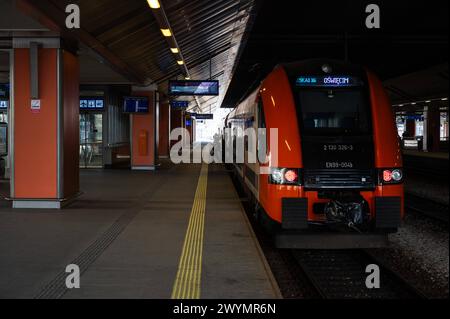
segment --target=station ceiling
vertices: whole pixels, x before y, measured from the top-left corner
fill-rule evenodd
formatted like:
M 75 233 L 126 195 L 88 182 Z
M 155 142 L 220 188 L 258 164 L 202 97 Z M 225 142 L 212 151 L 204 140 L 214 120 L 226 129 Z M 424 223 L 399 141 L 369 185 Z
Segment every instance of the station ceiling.
M 281 5 L 281 1 L 264 0 L 262 3 L 238 67 L 234 75 L 222 107 L 234 107 L 240 99 L 247 94 L 279 63 L 315 58 L 347 59 L 351 62 L 365 65 L 380 76 L 384 81 L 439 65 L 443 68 L 437 73 L 446 84 L 448 93 L 448 64 L 444 65 L 448 60 L 449 3 L 445 0 L 410 1 L 406 0 L 378 0 L 374 1 L 348 0 L 286 1 L 285 5 Z M 365 22 L 367 15 L 365 11 L 366 6 L 372 3 L 379 4 L 381 11 L 381 30 L 366 29 Z M 416 86 L 426 83 L 427 78 L 417 78 Z M 405 83 L 407 91 L 413 86 Z M 403 83 L 395 82 L 402 90 Z M 393 98 L 401 98 L 393 93 Z
M 192 111 L 200 105 L 201 112 L 208 113 L 219 107 L 233 107 L 247 94 L 279 63 L 315 58 L 347 59 L 352 62 L 367 66 L 381 77 L 395 102 L 401 102 L 416 98 L 418 94 L 438 96 L 443 89 L 448 93 L 448 0 L 411 1 L 405 0 L 327 0 L 305 1 L 241 0 L 160 0 L 177 41 L 192 79 L 210 79 L 219 80 L 221 84 L 221 96 L 190 99 Z M 86 84 L 125 84 L 158 85 L 159 90 L 167 94 L 167 80 L 184 78 L 183 73 L 160 30 L 160 26 L 146 0 L 116 1 L 112 0 L 1 0 L 5 4 L 15 2 L 22 12 L 33 20 L 15 17 L 0 21 L 14 29 L 39 29 L 46 28 L 53 34 L 60 34 L 79 43 L 82 81 Z M 381 30 L 368 30 L 365 26 L 365 7 L 370 3 L 378 3 L 381 9 Z M 65 6 L 72 3 L 79 4 L 81 11 L 81 29 L 68 31 L 65 27 Z
M 157 84 L 161 92 L 166 93 L 168 80 L 185 78 L 175 57 L 172 53 L 146 0 L 129 0 L 125 1 L 107 0 L 38 0 L 18 0 L 22 10 L 29 14 L 53 31 L 59 31 L 66 37 L 72 37 L 91 49 L 116 71 L 134 83 L 146 85 Z M 220 80 L 222 96 L 214 98 L 199 98 L 197 103 L 191 98 L 193 108 L 200 106 L 203 112 L 209 112 L 218 107 L 226 92 L 241 45 L 245 39 L 245 32 L 253 14 L 255 0 L 160 0 L 175 37 L 181 50 L 192 79 L 206 80 L 211 79 Z M 65 18 L 65 7 L 70 4 L 78 4 L 81 12 L 81 29 L 70 31 L 64 28 Z

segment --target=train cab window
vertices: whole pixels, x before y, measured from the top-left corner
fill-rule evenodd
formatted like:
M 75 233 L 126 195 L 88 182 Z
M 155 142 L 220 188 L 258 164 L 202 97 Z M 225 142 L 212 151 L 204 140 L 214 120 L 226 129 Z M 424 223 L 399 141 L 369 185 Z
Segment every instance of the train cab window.
M 369 134 L 371 130 L 370 119 L 370 109 L 365 95 L 363 91 L 359 89 L 346 90 L 340 89 L 327 89 L 325 90 L 302 90 L 299 92 L 300 112 L 303 119 L 303 128 L 305 134 L 321 135 L 326 134 L 363 135 Z

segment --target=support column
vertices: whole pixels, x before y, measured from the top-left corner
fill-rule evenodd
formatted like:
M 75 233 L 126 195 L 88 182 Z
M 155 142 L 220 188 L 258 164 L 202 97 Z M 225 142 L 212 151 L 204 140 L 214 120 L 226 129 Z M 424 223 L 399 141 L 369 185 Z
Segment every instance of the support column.
M 416 124 L 415 119 L 408 119 L 406 120 L 405 131 L 405 136 L 408 137 L 415 137 L 416 131 Z
M 427 152 L 439 152 L 440 148 L 440 112 L 438 107 L 426 107 L 426 113 L 427 115 L 425 119 L 426 124 L 424 128 L 424 140 L 426 137 Z
M 79 192 L 79 64 L 77 56 L 61 48 L 60 39 L 22 39 L 14 39 L 13 60 L 11 68 L 12 79 L 11 128 L 12 139 L 11 156 L 12 161 L 11 174 L 11 196 L 14 208 L 37 208 L 60 209 L 76 197 Z
M 131 143 L 132 147 L 131 154 L 131 166 L 133 170 L 156 170 L 158 126 L 156 95 L 156 88 L 152 86 L 153 87 L 133 87 L 133 96 L 144 97 L 149 98 L 149 112 L 146 114 L 131 114 Z
M 160 102 L 159 135 L 159 143 L 158 154 L 160 159 L 168 158 L 170 154 L 169 144 L 170 134 L 170 120 L 171 114 L 170 105 L 168 101 Z
M 171 113 L 170 130 L 172 131 L 178 128 L 182 128 L 184 127 L 183 122 L 183 110 L 171 109 Z M 170 147 L 172 147 L 179 141 L 170 141 Z

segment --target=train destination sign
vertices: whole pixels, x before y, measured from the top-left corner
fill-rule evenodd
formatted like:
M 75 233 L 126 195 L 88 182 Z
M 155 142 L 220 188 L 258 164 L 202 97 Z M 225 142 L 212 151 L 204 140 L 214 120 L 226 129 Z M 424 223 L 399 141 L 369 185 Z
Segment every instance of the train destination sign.
M 355 77 L 345 76 L 299 76 L 296 81 L 296 86 L 301 87 L 354 87 L 361 86 L 362 82 L 359 78 Z
M 169 95 L 176 96 L 219 96 L 219 81 L 197 81 L 187 80 L 185 81 L 169 81 Z

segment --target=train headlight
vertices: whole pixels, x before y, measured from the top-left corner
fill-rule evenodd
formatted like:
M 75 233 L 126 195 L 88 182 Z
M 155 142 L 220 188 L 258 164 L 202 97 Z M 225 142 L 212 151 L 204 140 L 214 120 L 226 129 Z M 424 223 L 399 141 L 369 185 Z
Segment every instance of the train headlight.
M 400 169 L 385 169 L 381 171 L 381 179 L 383 184 L 398 184 L 403 182 L 403 171 Z
M 284 179 L 283 174 L 283 173 L 282 169 L 272 169 L 271 176 L 271 182 L 274 184 L 283 184 Z
M 403 172 L 401 170 L 397 169 L 392 171 L 392 180 L 396 181 L 397 182 L 401 182 L 403 179 Z
M 269 178 L 269 183 L 271 184 L 282 185 L 290 185 L 299 186 L 300 184 L 300 171 L 299 169 L 277 168 L 272 168 L 270 177 Z

